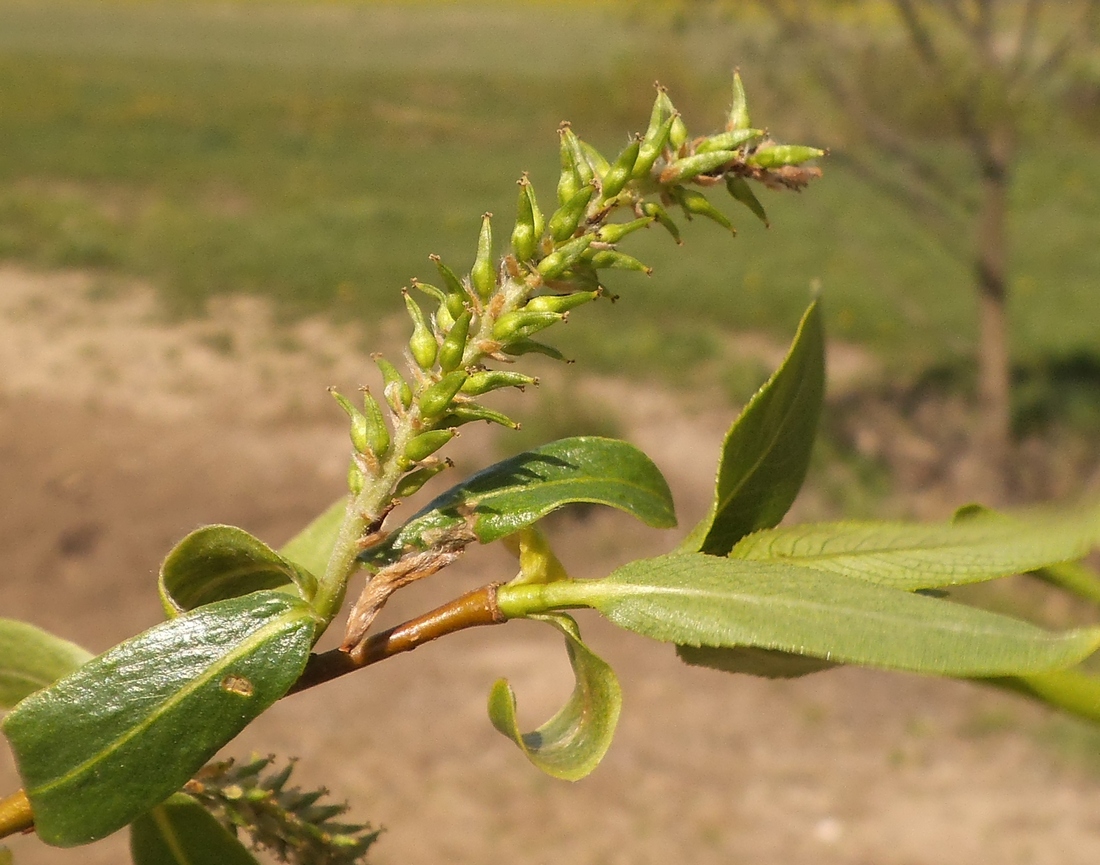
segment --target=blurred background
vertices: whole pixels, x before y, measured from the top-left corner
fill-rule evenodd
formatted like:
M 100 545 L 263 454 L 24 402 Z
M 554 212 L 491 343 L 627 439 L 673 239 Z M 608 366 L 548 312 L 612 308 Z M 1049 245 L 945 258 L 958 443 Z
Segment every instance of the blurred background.
M 547 201 L 557 177 L 557 125 L 567 118 L 581 137 L 610 153 L 646 123 L 658 79 L 695 132 L 721 127 L 739 66 L 754 119 L 781 139 L 830 148 L 822 178 L 801 194 L 761 193 L 772 227 L 721 201 L 739 236 L 700 221 L 683 228 L 684 247 L 653 231 L 627 245 L 655 275 L 625 274 L 608 282 L 619 301 L 582 308 L 550 339 L 578 364 L 538 368 L 545 384 L 508 406 L 525 427 L 519 434 L 472 431 L 459 444 L 464 471 L 552 437 L 588 432 L 626 436 L 650 452 L 671 480 L 685 526 L 705 509 L 721 431 L 781 359 L 813 286 L 821 288 L 830 340 L 830 399 L 799 518 L 945 516 L 964 501 L 1074 500 L 1100 485 L 1100 29 L 1096 2 L 834 2 L 489 2 L 0 0 L 0 484 L 0 543 L 9 559 L 0 614 L 23 617 L 101 650 L 159 618 L 152 574 L 174 540 L 201 522 L 233 522 L 277 544 L 340 493 L 346 448 L 341 416 L 323 389 L 371 381 L 370 350 L 398 351 L 406 326 L 399 289 L 414 275 L 432 281 L 431 252 L 463 271 L 471 265 L 482 212 L 497 213 L 498 237 L 510 228 L 521 171 Z M 1100 737 L 1087 728 L 974 687 L 848 669 L 784 683 L 682 669 L 670 654 L 584 621 L 622 676 L 627 699 L 621 737 L 595 777 L 571 787 L 541 778 L 485 721 L 482 696 L 496 675 L 510 675 L 532 726 L 554 711 L 571 687 L 557 640 L 536 630 L 456 637 L 451 654 L 432 649 L 275 708 L 239 745 L 303 756 L 302 772 L 352 799 L 358 813 L 388 827 L 374 861 L 884 863 L 1095 862 L 1100 855 Z M 565 560 L 580 574 L 599 575 L 627 558 L 671 547 L 611 515 L 589 512 L 553 524 Z M 416 587 L 391 614 L 394 620 L 464 586 L 507 577 L 510 562 L 487 551 L 438 589 Z M 1029 585 L 1008 583 L 980 601 L 1063 625 L 1082 611 Z M 119 861 L 121 840 L 80 852 L 43 851 L 16 840 L 17 862 Z M 5 751 L 0 781 L 14 777 Z

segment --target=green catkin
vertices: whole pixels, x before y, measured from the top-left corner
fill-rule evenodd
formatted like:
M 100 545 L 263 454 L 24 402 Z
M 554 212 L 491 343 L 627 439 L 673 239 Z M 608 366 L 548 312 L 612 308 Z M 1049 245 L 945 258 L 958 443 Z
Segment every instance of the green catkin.
M 357 409 L 348 399 L 334 389 L 330 389 L 330 393 L 351 419 L 350 436 L 354 449 L 360 453 L 366 453 L 371 450 L 368 433 L 368 421 L 364 414 Z
M 738 131 L 747 129 L 751 127 L 751 123 L 746 94 L 739 72 L 735 70 L 733 78 L 732 93 L 732 103 L 728 118 L 726 127 L 728 131 Z
M 466 310 L 454 323 L 443 340 L 438 353 L 438 362 L 443 372 L 448 373 L 456 369 L 461 363 L 465 350 L 472 318 L 472 311 Z
M 641 178 L 648 175 L 667 145 L 672 126 L 677 115 L 673 114 L 657 127 L 651 135 L 648 131 L 640 146 L 633 172 L 634 178 Z
M 602 179 L 602 199 L 606 201 L 611 199 L 620 193 L 632 176 L 638 158 L 641 142 L 640 138 L 634 138 L 622 151 L 604 175 Z
M 596 233 L 596 239 L 601 242 L 614 244 L 619 242 L 625 237 L 635 231 L 645 228 L 654 221 L 655 216 L 645 216 L 626 223 L 612 223 L 601 226 Z
M 579 260 L 592 241 L 594 236 L 587 234 L 562 244 L 540 261 L 537 268 L 540 275 L 545 279 L 553 279 L 559 276 Z
M 595 191 L 595 186 L 587 185 L 578 190 L 570 199 L 553 213 L 549 221 L 549 229 L 552 239 L 557 243 L 561 243 L 569 239 L 577 229 L 586 213 L 588 205 Z
M 454 405 L 451 410 L 441 421 L 449 426 L 460 426 L 470 422 L 483 421 L 500 425 L 515 430 L 520 429 L 520 424 L 498 411 L 473 403 Z
M 413 463 L 422 461 L 432 455 L 457 435 L 455 429 L 441 429 L 424 432 L 411 439 L 406 446 L 404 453 L 404 457 Z
M 522 356 L 528 354 L 540 354 L 555 360 L 567 363 L 573 362 L 567 358 L 557 348 L 529 339 L 518 339 L 502 347 L 502 351 L 506 354 L 513 356 Z
M 576 292 L 564 295 L 541 295 L 533 298 L 524 306 L 525 311 L 539 312 L 563 313 L 594 300 L 600 295 L 600 291 L 591 291 L 587 292 Z
M 440 417 L 445 413 L 468 376 L 465 371 L 457 370 L 446 374 L 438 381 L 424 389 L 418 398 L 418 404 L 422 417 L 428 419 Z
M 494 325 L 493 338 L 502 343 L 507 344 L 517 339 L 523 339 L 564 319 L 563 313 L 520 310 L 515 310 L 502 316 Z
M 368 445 L 373 453 L 379 458 L 384 457 L 390 446 L 390 434 L 381 407 L 369 390 L 364 388 L 364 415 L 366 419 L 366 432 Z
M 816 148 L 799 145 L 773 145 L 760 148 L 745 160 L 746 164 L 751 166 L 765 169 L 799 165 L 807 161 L 824 156 L 826 151 Z
M 612 269 L 644 272 L 648 275 L 652 274 L 652 269 L 637 259 L 627 254 L 612 250 L 599 250 L 591 254 L 588 260 L 591 265 L 598 270 L 603 269 Z
M 461 389 L 461 393 L 477 396 L 491 391 L 509 387 L 516 387 L 521 389 L 527 386 L 538 384 L 538 379 L 519 373 L 500 370 L 484 370 L 471 374 L 464 383 Z
M 492 259 L 492 245 L 491 214 L 487 213 L 483 215 L 482 225 L 480 230 L 476 257 L 470 273 L 471 282 L 478 296 L 484 301 L 489 300 L 496 288 L 497 281 Z
M 447 307 L 453 318 L 458 318 L 467 302 L 468 294 L 461 281 L 450 267 L 444 264 L 439 256 L 434 254 L 429 256 L 437 268 L 444 283 L 447 297 Z
M 693 155 L 677 160 L 666 167 L 659 176 L 659 182 L 663 184 L 683 183 L 691 180 L 700 175 L 714 171 L 739 159 L 739 155 L 736 151 L 718 150 Z
M 398 405 L 402 409 L 407 409 L 411 406 L 413 394 L 411 388 L 398 371 L 395 366 L 378 353 L 372 356 L 383 377 L 383 391 L 388 402 L 395 412 L 399 410 Z
M 408 345 L 413 358 L 420 368 L 425 371 L 429 370 L 435 362 L 438 350 L 438 342 L 428 323 L 423 311 L 406 290 L 404 294 L 406 306 L 414 325 L 414 330 Z
M 520 189 L 517 204 L 517 217 L 512 236 L 512 247 L 518 261 L 529 261 L 535 258 L 544 229 L 544 220 L 536 200 L 533 188 L 525 173 L 519 181 Z
M 736 150 L 746 144 L 754 141 L 765 134 L 762 130 L 746 128 L 730 131 L 705 138 L 694 148 L 697 154 L 721 150 Z

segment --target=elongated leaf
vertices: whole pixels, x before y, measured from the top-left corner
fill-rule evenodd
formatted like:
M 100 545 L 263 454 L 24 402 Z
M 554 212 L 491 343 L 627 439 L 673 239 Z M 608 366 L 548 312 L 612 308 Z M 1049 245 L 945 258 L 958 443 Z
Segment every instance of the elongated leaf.
M 367 551 L 363 558 L 368 561 L 385 561 L 404 548 L 426 548 L 437 538 L 456 528 L 467 527 L 485 544 L 514 533 L 566 504 L 583 502 L 610 505 L 631 514 L 651 526 L 665 528 L 676 525 L 671 495 L 663 476 L 649 458 L 627 442 L 599 437 L 578 437 L 559 440 L 498 463 L 478 473 L 436 498 L 397 531 L 384 546 Z
M 346 512 L 348 499 L 345 495 L 328 508 L 281 548 L 279 552 L 285 558 L 310 574 L 317 575 L 324 574 Z
M 778 679 L 797 678 L 837 666 L 832 662 L 815 657 L 768 649 L 749 647 L 722 648 L 707 646 L 677 645 L 677 655 L 689 665 L 706 667 L 732 673 L 742 673 L 760 677 Z
M 130 827 L 130 849 L 134 865 L 259 865 L 254 856 L 199 803 L 185 794 L 176 794 L 163 803 L 137 818 Z
M 45 842 L 63 847 L 86 843 L 118 830 L 180 788 L 215 752 L 289 689 L 304 668 L 316 624 L 307 603 L 283 593 L 266 591 L 210 604 L 146 631 L 85 664 L 74 673 L 23 700 L 3 721 L 3 730 L 10 741 L 35 815 L 37 833 Z
M 749 646 L 805 654 L 831 661 L 954 676 L 1026 675 L 1069 667 L 1100 647 L 1100 628 L 1051 632 L 1014 619 L 946 601 L 874 585 L 835 574 L 783 564 L 728 559 L 698 554 L 678 554 L 629 563 L 602 581 L 567 585 L 552 583 L 540 588 L 548 597 L 556 593 L 596 608 L 618 625 L 659 640 L 691 646 Z
M 166 558 L 161 568 L 159 586 L 162 603 L 167 614 L 172 617 L 206 604 L 269 589 L 288 589 L 308 601 L 316 592 L 316 581 L 312 574 L 273 550 L 261 541 L 243 530 L 233 526 L 211 525 L 196 530 L 179 542 Z
M 756 530 L 777 525 L 792 504 L 806 475 L 824 394 L 824 334 L 817 300 L 805 312 L 788 355 L 781 366 L 753 397 L 726 435 L 719 463 L 714 501 L 708 514 L 680 545 L 680 551 L 725 556 L 742 537 Z
M 836 573 L 893 588 L 911 590 L 979 582 L 1083 557 L 1100 539 L 1100 516 L 1094 508 L 1076 513 L 1045 513 L 1009 519 L 995 514 L 977 515 L 953 523 L 925 524 L 859 522 L 815 524 L 771 529 L 749 535 L 735 546 L 729 556 L 760 561 L 782 562 Z
M 82 648 L 25 622 L 0 617 L 0 709 L 10 709 L 28 695 L 51 684 L 59 678 L 68 674 L 92 658 L 91 654 Z
M 613 670 L 582 642 L 577 624 L 570 616 L 562 614 L 543 614 L 530 617 L 551 624 L 564 634 L 569 657 L 576 679 L 574 691 L 566 705 L 552 718 L 533 732 L 525 734 L 520 732 L 516 716 L 516 697 L 506 679 L 500 679 L 494 684 L 489 697 L 489 716 L 495 728 L 516 743 L 533 764 L 551 776 L 567 780 L 579 780 L 593 771 L 602 759 L 612 740 L 621 708 L 621 690 Z

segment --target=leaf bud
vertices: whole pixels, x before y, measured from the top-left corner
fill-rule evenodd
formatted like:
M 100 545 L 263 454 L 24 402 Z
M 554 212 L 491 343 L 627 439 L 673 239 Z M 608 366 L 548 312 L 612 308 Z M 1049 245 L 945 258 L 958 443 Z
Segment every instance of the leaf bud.
M 565 242 L 540 261 L 537 267 L 539 273 L 543 279 L 552 279 L 559 276 L 578 260 L 592 242 L 594 236 L 586 234 Z
M 517 205 L 517 217 L 511 240 L 516 256 L 520 261 L 530 261 L 537 255 L 539 242 L 544 230 L 544 220 L 536 200 L 533 188 L 528 177 L 525 173 L 519 181 L 520 188 Z
M 520 424 L 500 412 L 478 404 L 471 403 L 455 404 L 442 421 L 450 426 L 459 426 L 476 421 L 484 421 L 498 424 L 502 426 L 516 430 L 520 429 Z
M 577 229 L 586 212 L 589 203 L 595 191 L 595 186 L 587 185 L 578 190 L 570 199 L 553 213 L 549 221 L 549 229 L 551 236 L 555 242 L 560 243 L 565 241 L 571 237 Z
M 434 418 L 443 415 L 469 375 L 464 371 L 458 370 L 446 374 L 438 381 L 424 389 L 418 397 L 418 405 L 422 415 L 426 418 Z
M 656 202 L 645 202 L 642 206 L 642 212 L 652 217 L 668 231 L 676 243 L 682 245 L 682 240 L 678 227 L 664 208 Z
M 435 453 L 455 436 L 456 432 L 452 427 L 448 429 L 430 430 L 419 434 L 410 440 L 406 446 L 404 453 L 405 458 L 412 462 L 420 462 Z
M 648 275 L 652 274 L 652 269 L 634 257 L 614 250 L 598 250 L 590 255 L 589 262 L 595 269 L 613 269 L 628 270 L 644 272 Z
M 672 114 L 663 123 L 647 132 L 642 141 L 633 171 L 633 178 L 641 178 L 648 174 L 668 143 L 669 136 L 676 115 Z
M 563 295 L 540 295 L 529 300 L 524 309 L 528 311 L 563 313 L 594 300 L 600 295 L 600 291 L 593 291 L 585 292 L 581 291 Z
M 465 350 L 473 311 L 466 310 L 453 324 L 440 346 L 438 354 L 438 361 L 443 372 L 448 373 L 458 368 L 461 363 Z
M 739 72 L 735 69 L 733 78 L 732 101 L 726 127 L 728 131 L 738 131 L 748 129 L 751 125 L 745 90 Z
M 348 415 L 351 421 L 350 436 L 353 446 L 358 453 L 365 453 L 370 450 L 367 418 L 345 397 L 334 389 L 330 389 L 331 394 Z
M 705 138 L 696 145 L 695 150 L 697 154 L 723 150 L 734 150 L 763 136 L 765 132 L 761 130 L 745 128 L 726 132 Z
M 689 219 L 694 215 L 700 215 L 708 218 L 734 233 L 736 233 L 731 222 L 725 215 L 715 208 L 703 194 L 695 190 L 678 187 L 673 190 L 673 194 Z
M 367 441 L 371 450 L 377 457 L 382 458 L 390 447 L 390 434 L 381 407 L 368 389 L 364 388 L 364 414 L 367 422 L 366 427 Z
M 715 171 L 725 165 L 738 159 L 739 155 L 736 151 L 718 150 L 697 154 L 676 160 L 663 169 L 658 179 L 661 184 L 669 184 L 686 182 L 702 174 Z
M 618 242 L 631 233 L 646 227 L 653 222 L 655 217 L 651 215 L 642 217 L 626 223 L 609 223 L 602 226 L 596 231 L 596 239 L 601 242 L 613 244 Z
M 494 325 L 493 334 L 494 339 L 506 344 L 514 340 L 525 338 L 564 319 L 563 313 L 520 310 L 515 310 L 502 316 Z
M 432 466 L 426 466 L 408 474 L 399 480 L 394 491 L 394 497 L 399 498 L 406 498 L 416 493 L 433 477 L 448 468 L 453 467 L 453 463 L 449 459 L 443 460 Z
M 632 176 L 639 153 L 641 140 L 635 137 L 622 151 L 607 171 L 602 178 L 602 200 L 607 201 L 620 193 Z
M 826 151 L 816 148 L 800 145 L 772 145 L 758 149 L 744 161 L 748 165 L 766 169 L 792 165 L 798 165 L 807 161 L 824 156 Z
M 434 334 L 430 328 L 423 312 L 407 291 L 403 292 L 407 308 L 414 324 L 414 331 L 408 345 L 413 358 L 422 370 L 427 371 L 434 364 L 438 350 L 438 343 Z
M 492 238 L 490 213 L 485 213 L 483 217 L 482 225 L 480 230 L 476 257 L 470 273 L 471 282 L 478 295 L 483 301 L 488 299 L 496 289 L 497 279 L 492 260 Z
M 400 374 L 395 366 L 378 353 L 372 356 L 382 375 L 384 386 L 383 391 L 389 404 L 394 411 L 398 412 L 402 409 L 407 409 L 411 406 L 413 394 L 410 387 Z
M 500 370 L 483 370 L 471 374 L 462 385 L 461 392 L 470 395 L 481 395 L 491 391 L 508 387 L 524 388 L 529 385 L 538 385 L 538 379 L 519 373 Z
M 732 197 L 744 205 L 762 221 L 766 227 L 770 227 L 770 223 L 763 207 L 751 187 L 745 179 L 734 174 L 728 174 L 726 178 L 726 187 Z

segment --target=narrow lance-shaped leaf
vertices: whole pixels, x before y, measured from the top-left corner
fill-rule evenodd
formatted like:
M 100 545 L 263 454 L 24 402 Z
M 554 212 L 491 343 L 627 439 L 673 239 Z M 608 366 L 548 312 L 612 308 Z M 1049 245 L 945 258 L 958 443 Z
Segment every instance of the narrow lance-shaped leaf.
M 233 526 L 211 525 L 194 531 L 177 544 L 164 561 L 159 578 L 159 588 L 163 606 L 170 617 L 206 604 L 269 589 L 288 589 L 308 601 L 316 592 L 316 580 L 313 575 L 242 529 Z
M 891 589 L 829 573 L 783 564 L 730 559 L 697 554 L 675 554 L 626 564 L 604 580 L 500 588 L 498 599 L 505 615 L 577 605 L 592 606 L 620 626 L 655 639 L 691 646 L 737 647 L 746 646 L 792 652 L 838 662 L 953 676 L 1027 675 L 1070 667 L 1100 647 L 1100 627 L 1051 632 L 1018 620 L 935 598 Z
M 91 654 L 82 648 L 25 622 L 0 617 L 0 709 L 10 709 L 27 696 L 75 670 L 92 658 Z
M 1077 512 L 1035 512 L 1010 518 L 992 513 L 980 514 L 950 523 L 924 524 L 859 522 L 815 524 L 769 529 L 745 537 L 731 550 L 730 557 L 763 561 L 782 562 L 836 573 L 877 584 L 908 590 L 972 583 L 1032 570 L 1083 557 L 1100 539 L 1100 514 L 1095 507 Z
M 186 794 L 176 794 L 163 803 L 137 818 L 130 827 L 130 849 L 133 865 L 258 865 L 256 858 L 200 804 Z
M 602 759 L 611 743 L 621 708 L 621 690 L 613 670 L 582 642 L 576 622 L 569 616 L 562 614 L 543 614 L 530 617 L 549 623 L 562 632 L 576 680 L 575 688 L 568 702 L 555 716 L 531 733 L 521 734 L 516 717 L 516 697 L 506 679 L 500 679 L 494 684 L 489 697 L 489 715 L 495 728 L 516 743 L 533 764 L 551 776 L 567 780 L 579 780 L 593 771 Z
M 778 524 L 793 502 L 805 478 L 824 394 L 824 337 L 817 300 L 805 312 L 790 351 L 780 367 L 750 401 L 725 437 L 719 464 L 714 501 L 706 518 L 698 524 L 680 546 L 680 550 L 723 556 L 746 534 Z
M 307 603 L 283 593 L 266 591 L 207 605 L 150 629 L 85 664 L 74 673 L 22 701 L 2 722 L 34 812 L 37 834 L 50 845 L 69 846 L 90 842 L 114 832 L 179 789 L 214 753 L 291 687 L 304 667 L 314 635 L 315 620 Z
M 402 526 L 385 544 L 364 554 L 366 561 L 385 561 L 404 548 L 427 548 L 432 538 L 466 525 L 481 542 L 488 543 L 518 531 L 566 504 L 582 502 L 609 505 L 631 514 L 652 527 L 668 528 L 676 524 L 670 489 L 655 465 L 641 451 L 626 442 L 598 437 L 578 437 L 559 440 L 490 466 L 439 496 Z

